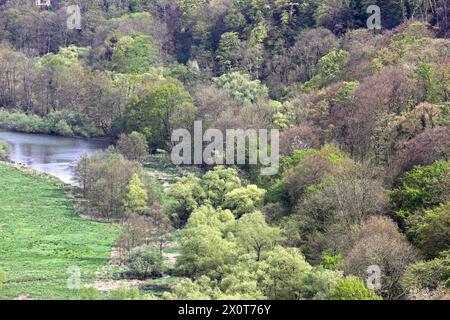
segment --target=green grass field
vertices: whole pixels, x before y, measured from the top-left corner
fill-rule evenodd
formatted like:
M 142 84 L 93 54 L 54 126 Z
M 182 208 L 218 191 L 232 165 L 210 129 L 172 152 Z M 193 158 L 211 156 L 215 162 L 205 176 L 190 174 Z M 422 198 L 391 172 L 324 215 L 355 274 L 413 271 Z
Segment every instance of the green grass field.
M 64 187 L 51 178 L 22 171 L 9 164 L 0 163 L 0 267 L 6 271 L 6 282 L 0 290 L 0 299 L 11 299 L 23 294 L 33 299 L 77 299 L 79 295 L 78 291 L 67 288 L 67 282 L 69 277 L 68 268 L 72 266 L 77 266 L 81 268 L 81 285 L 92 282 L 96 277 L 95 272 L 108 264 L 113 242 L 118 232 L 118 227 L 114 225 L 104 224 L 83 220 L 74 213 L 70 200 L 66 199 Z

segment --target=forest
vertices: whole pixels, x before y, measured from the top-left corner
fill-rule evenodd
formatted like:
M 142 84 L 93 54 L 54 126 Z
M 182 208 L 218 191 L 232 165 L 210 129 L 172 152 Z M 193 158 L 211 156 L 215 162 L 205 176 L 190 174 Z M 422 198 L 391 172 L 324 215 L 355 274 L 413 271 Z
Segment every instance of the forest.
M 63 228 L 63 218 L 86 229 L 91 254 L 104 254 L 110 241 L 113 252 L 107 281 L 120 278 L 125 285 L 112 290 L 104 289 L 91 277 L 75 290 L 76 299 L 158 300 L 450 300 L 450 3 L 446 0 L 77 0 L 69 1 L 0 0 L 0 131 L 113 141 L 112 146 L 81 157 L 74 167 L 75 185 L 65 187 L 67 199 L 57 190 L 59 200 L 48 206 L 43 194 L 44 182 L 30 182 L 31 177 L 19 175 L 7 164 L 10 145 L 0 139 L 0 144 L 0 199 L 0 300 L 21 294 L 38 299 L 75 297 L 64 290 L 55 295 L 43 291 L 19 292 L 8 281 L 16 267 L 5 257 L 13 242 L 1 229 L 14 221 L 14 194 L 7 186 L 24 180 L 45 208 L 54 205 L 59 213 L 54 229 Z M 279 143 L 270 138 L 268 150 L 279 150 L 279 169 L 275 175 L 261 175 L 262 164 L 217 165 L 210 163 L 174 164 L 170 156 L 174 148 L 173 131 L 183 129 L 194 135 L 194 121 L 201 121 L 204 129 L 279 130 Z M 232 150 L 247 159 L 251 157 L 250 137 L 242 150 Z M 26 221 L 31 213 L 17 204 L 17 216 Z M 76 245 L 66 259 L 76 259 L 83 249 Z M 100 223 L 101 243 L 95 244 L 95 223 Z M 369 27 L 370 20 L 379 13 L 380 26 Z M 62 210 L 57 203 L 71 202 L 69 211 Z M 40 249 L 50 262 L 54 251 Z M 80 12 L 68 13 L 68 6 L 76 6 Z M 84 220 L 73 220 L 70 211 Z

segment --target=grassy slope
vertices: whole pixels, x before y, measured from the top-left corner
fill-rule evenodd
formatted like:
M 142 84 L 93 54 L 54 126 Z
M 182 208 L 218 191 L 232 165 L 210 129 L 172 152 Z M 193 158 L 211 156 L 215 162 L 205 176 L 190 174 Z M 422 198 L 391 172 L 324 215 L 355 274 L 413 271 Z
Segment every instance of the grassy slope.
M 0 163 L 0 265 L 7 273 L 7 282 L 0 290 L 0 299 L 10 299 L 23 294 L 35 299 L 67 299 L 78 298 L 78 291 L 67 289 L 67 267 L 72 266 L 80 266 L 82 273 L 82 284 L 91 282 L 95 277 L 94 272 L 106 264 L 109 259 L 113 241 L 117 235 L 117 226 L 102 224 L 83 220 L 74 214 L 70 201 L 66 199 L 64 190 L 53 181 L 41 176 L 37 177 L 25 172 L 19 171 L 9 164 Z

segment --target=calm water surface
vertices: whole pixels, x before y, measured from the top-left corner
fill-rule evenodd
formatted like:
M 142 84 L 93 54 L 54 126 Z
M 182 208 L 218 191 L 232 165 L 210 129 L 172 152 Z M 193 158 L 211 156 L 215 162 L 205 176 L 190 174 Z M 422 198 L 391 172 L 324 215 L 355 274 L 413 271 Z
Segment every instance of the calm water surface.
M 109 145 L 109 141 L 61 137 L 37 134 L 18 133 L 14 132 L 0 131 L 0 139 L 8 142 L 11 146 L 11 151 L 9 159 L 14 162 L 26 165 L 36 170 L 50 174 L 67 183 L 73 183 L 73 167 L 83 154 L 91 154 L 98 150 L 106 149 Z

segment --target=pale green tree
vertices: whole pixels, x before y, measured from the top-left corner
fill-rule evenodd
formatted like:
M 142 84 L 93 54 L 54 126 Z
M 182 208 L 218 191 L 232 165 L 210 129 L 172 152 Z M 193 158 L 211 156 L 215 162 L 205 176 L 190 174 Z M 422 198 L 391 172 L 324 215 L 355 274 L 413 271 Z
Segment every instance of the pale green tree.
M 148 210 L 148 193 L 146 189 L 144 184 L 139 177 L 138 174 L 134 173 L 129 183 L 128 188 L 128 192 L 124 201 L 124 206 L 126 211 L 128 215 L 137 214 L 143 213 Z
M 238 217 L 255 210 L 259 208 L 263 205 L 263 202 L 266 191 L 262 189 L 255 185 L 248 185 L 248 186 L 235 189 L 225 195 L 224 201 L 223 208 L 229 209 L 235 213 Z
M 271 250 L 276 245 L 282 241 L 282 233 L 280 228 L 270 226 L 266 223 L 264 215 L 261 212 L 257 211 L 256 212 L 245 214 L 237 223 L 237 227 L 236 238 L 239 244 L 244 247 L 248 251 L 254 253 L 257 261 L 259 261 L 263 252 Z

